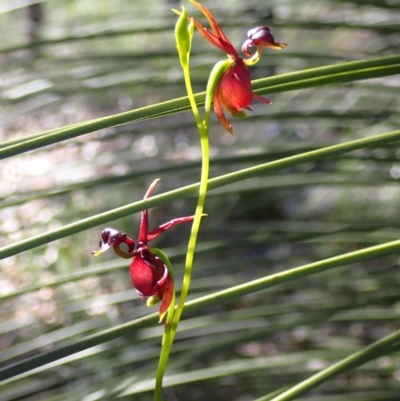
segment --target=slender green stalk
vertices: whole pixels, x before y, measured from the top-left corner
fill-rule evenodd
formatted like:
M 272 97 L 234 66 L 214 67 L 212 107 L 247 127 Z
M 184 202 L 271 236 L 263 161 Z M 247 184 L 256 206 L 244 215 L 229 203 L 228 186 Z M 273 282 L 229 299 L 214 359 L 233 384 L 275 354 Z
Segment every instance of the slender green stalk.
M 187 26 L 187 16 L 185 8 L 183 6 L 182 11 L 176 27 L 177 46 L 181 64 L 183 71 L 185 84 L 189 100 L 199 133 L 200 137 L 202 159 L 201 170 L 201 178 L 198 199 L 188 245 L 182 287 L 178 305 L 173 316 L 171 326 L 169 321 L 165 327 L 159 363 L 157 372 L 154 399 L 156 401 L 160 401 L 162 394 L 162 381 L 179 322 L 181 318 L 189 291 L 196 244 L 204 209 L 208 185 L 209 173 L 209 134 L 211 107 L 214 92 L 220 77 L 226 69 L 231 64 L 231 60 L 225 60 L 216 64 L 210 75 L 207 86 L 205 105 L 205 113 L 202 121 L 195 98 L 191 82 L 189 65 L 191 42 L 193 34 L 193 24 L 192 20 Z
M 174 314 L 175 308 L 175 283 L 174 272 L 171 264 L 168 257 L 160 250 L 156 248 L 152 248 L 150 251 L 162 259 L 166 265 L 173 282 L 173 296 L 168 310 L 162 341 L 162 345 L 156 377 L 156 383 L 154 395 L 155 400 L 162 400 L 162 384 L 165 371 L 169 357 L 170 352 L 172 347 L 174 337 L 172 331 L 172 325 L 171 325 Z
M 209 126 L 212 98 L 219 78 L 225 70 L 228 64 L 226 61 L 216 64 L 210 76 L 207 87 L 206 105 L 204 118 L 201 124 L 202 129 L 199 129 L 202 155 L 202 162 L 201 177 L 198 200 L 195 215 L 189 240 L 186 258 L 183 282 L 179 303 L 173 319 L 173 330 L 174 336 L 183 311 L 185 302 L 189 291 L 191 275 L 197 238 L 203 213 L 208 186 L 209 168 Z M 190 79 L 190 73 L 189 68 L 184 68 L 187 81 L 185 77 L 189 98 L 193 97 L 193 95 Z M 193 98 L 193 104 L 197 113 L 198 111 Z
M 158 368 L 156 378 L 156 384 L 154 396 L 154 401 L 161 401 L 162 395 L 162 383 L 164 374 L 179 322 L 183 311 L 190 286 L 195 247 L 203 213 L 207 189 L 209 173 L 209 122 L 206 126 L 202 120 L 196 102 L 191 82 L 189 64 L 191 44 L 194 26 L 192 21 L 188 24 L 186 9 L 182 6 L 182 12 L 177 22 L 175 32 L 177 43 L 178 52 L 184 76 L 185 84 L 190 104 L 200 136 L 202 157 L 201 179 L 197 204 L 188 245 L 183 281 L 179 301 L 171 322 L 166 322 L 164 333 Z

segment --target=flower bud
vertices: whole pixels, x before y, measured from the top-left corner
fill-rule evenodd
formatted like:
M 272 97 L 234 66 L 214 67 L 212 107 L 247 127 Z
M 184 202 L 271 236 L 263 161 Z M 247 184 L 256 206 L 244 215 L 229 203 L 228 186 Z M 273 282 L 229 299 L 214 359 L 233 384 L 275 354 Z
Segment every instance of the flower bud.
M 182 12 L 179 13 L 179 17 L 175 27 L 175 35 L 177 46 L 178 51 L 181 61 L 181 62 L 187 60 L 190 52 L 192 36 L 193 36 L 193 23 L 188 25 L 188 16 L 185 7 L 182 7 Z

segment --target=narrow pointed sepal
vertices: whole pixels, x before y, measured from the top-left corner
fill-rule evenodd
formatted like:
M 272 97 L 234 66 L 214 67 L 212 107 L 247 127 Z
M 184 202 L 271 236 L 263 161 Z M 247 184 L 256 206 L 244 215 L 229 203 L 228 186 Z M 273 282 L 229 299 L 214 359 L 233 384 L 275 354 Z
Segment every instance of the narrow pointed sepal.
M 174 297 L 174 283 L 171 276 L 170 275 L 164 284 L 164 285 L 162 302 L 159 311 L 159 322 L 160 324 L 163 320 L 169 309 L 171 305 L 171 303 Z

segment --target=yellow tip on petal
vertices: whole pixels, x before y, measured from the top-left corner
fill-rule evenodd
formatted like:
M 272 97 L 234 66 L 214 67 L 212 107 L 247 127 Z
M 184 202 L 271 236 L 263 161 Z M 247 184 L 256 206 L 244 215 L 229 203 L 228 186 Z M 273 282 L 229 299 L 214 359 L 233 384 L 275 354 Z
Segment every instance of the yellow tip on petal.
M 265 46 L 270 48 L 272 49 L 279 50 L 283 49 L 287 47 L 287 44 L 285 43 L 276 43 L 272 44 L 268 46 Z
M 167 311 L 163 312 L 165 313 L 159 313 L 159 323 L 162 323 L 163 320 L 165 315 L 167 314 Z
M 110 248 L 110 246 L 106 244 L 102 244 L 104 245 L 97 250 L 96 251 L 92 251 L 92 255 L 95 256 L 95 257 L 100 255 L 106 251 Z
M 154 180 L 150 185 L 144 197 L 144 199 L 146 199 L 150 197 L 156 185 L 160 180 L 160 178 L 158 178 Z

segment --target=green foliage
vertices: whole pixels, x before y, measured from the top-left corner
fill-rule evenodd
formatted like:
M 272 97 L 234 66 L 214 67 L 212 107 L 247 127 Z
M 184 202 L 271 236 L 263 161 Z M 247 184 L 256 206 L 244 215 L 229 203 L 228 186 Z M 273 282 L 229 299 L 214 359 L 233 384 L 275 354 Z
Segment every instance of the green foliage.
M 245 30 L 258 25 L 270 25 L 276 38 L 289 44 L 285 51 L 266 53 L 254 71 L 253 89 L 274 101 L 271 106 L 255 104 L 247 119 L 233 121 L 236 136 L 232 137 L 216 124 L 210 126 L 211 161 L 207 200 L 194 263 L 191 289 L 165 376 L 166 399 L 202 400 L 211 393 L 214 400 L 397 400 L 400 362 L 398 267 L 399 237 L 399 105 L 398 4 L 382 1 L 272 2 L 205 2 L 237 45 L 243 41 Z M 106 400 L 118 397 L 151 400 L 163 328 L 157 324 L 157 315 L 134 294 L 124 260 L 90 258 L 105 224 L 121 229 L 135 237 L 141 209 L 151 208 L 153 224 L 193 213 L 200 175 L 199 144 L 185 92 L 174 40 L 175 15 L 159 0 L 128 2 L 53 1 L 41 3 L 43 18 L 31 19 L 39 9 L 18 8 L 10 2 L 1 13 L 3 104 L 0 155 L 2 159 L 0 279 L 2 306 L 0 322 L 1 400 Z M 191 70 L 198 108 L 204 106 L 207 77 L 220 56 L 195 37 L 192 47 Z M 189 230 L 180 226 L 156 243 L 173 262 L 179 294 Z M 163 193 L 142 201 L 144 189 L 159 176 Z

